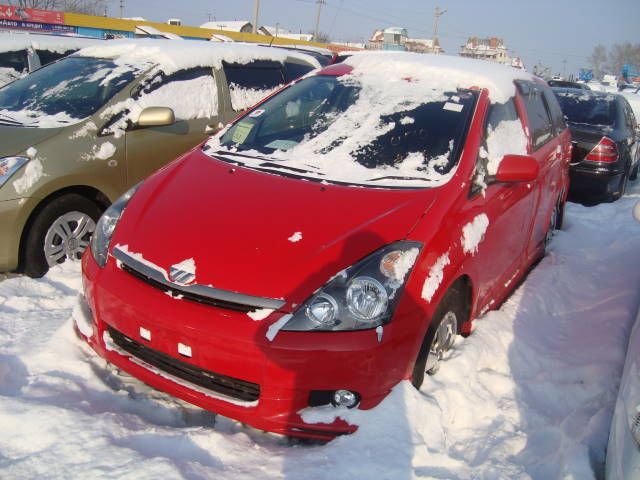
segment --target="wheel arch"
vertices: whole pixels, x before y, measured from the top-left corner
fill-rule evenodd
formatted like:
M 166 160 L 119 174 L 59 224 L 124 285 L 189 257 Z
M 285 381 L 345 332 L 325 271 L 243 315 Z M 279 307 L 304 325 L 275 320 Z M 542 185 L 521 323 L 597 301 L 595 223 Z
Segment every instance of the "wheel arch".
M 25 256 L 25 243 L 29 232 L 32 227 L 34 220 L 47 204 L 56 199 L 69 194 L 77 194 L 95 203 L 101 210 L 105 210 L 111 203 L 108 197 L 101 191 L 93 187 L 85 185 L 74 185 L 62 188 L 50 193 L 39 201 L 30 213 L 20 234 L 18 271 L 22 271 L 24 266 Z

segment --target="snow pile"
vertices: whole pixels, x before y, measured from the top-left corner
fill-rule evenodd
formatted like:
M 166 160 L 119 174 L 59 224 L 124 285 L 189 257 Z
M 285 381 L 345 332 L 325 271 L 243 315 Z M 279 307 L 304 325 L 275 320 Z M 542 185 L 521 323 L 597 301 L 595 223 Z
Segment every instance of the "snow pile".
M 421 297 L 429 303 L 437 291 L 444 277 L 444 268 L 451 263 L 448 252 L 438 258 L 431 268 L 422 288 Z
M 270 314 L 274 312 L 274 310 L 273 309 L 263 308 L 264 309 L 260 309 L 253 311 L 248 312 L 247 314 L 251 319 L 255 321 L 259 321 L 263 320 L 269 316 Z
M 174 81 L 148 93 L 143 95 L 135 101 L 135 105 L 127 105 L 131 111 L 130 117 L 137 119 L 144 108 L 155 106 L 160 106 L 172 108 L 177 120 L 187 120 L 212 117 L 218 115 L 218 106 L 217 87 L 213 76 L 209 75 L 188 80 Z
M 110 158 L 114 155 L 116 151 L 116 147 L 110 142 L 103 142 L 94 154 L 96 159 L 106 160 Z
M 43 171 L 43 166 L 39 159 L 31 159 L 27 164 L 22 175 L 20 177 L 13 181 L 14 188 L 17 194 L 21 195 L 25 193 L 40 180 L 44 174 Z
M 114 40 L 85 48 L 79 51 L 75 55 L 112 59 L 117 65 L 137 65 L 142 66 L 151 61 L 161 70 L 168 75 L 179 70 L 198 67 L 209 67 L 222 68 L 222 62 L 237 63 L 248 63 L 254 60 L 269 60 L 283 62 L 288 58 L 296 58 L 308 63 L 317 68 L 319 64 L 313 57 L 298 52 L 275 48 L 264 47 L 255 45 L 235 43 L 231 44 L 223 43 L 199 42 L 168 42 L 163 40 L 137 39 L 135 41 L 127 40 Z
M 44 35 L 21 33 L 2 33 L 0 37 L 0 52 L 7 52 L 25 50 L 29 49 L 36 50 L 43 50 L 62 54 L 72 50 L 78 50 L 89 46 L 103 43 L 103 40 L 55 35 Z
M 378 77 L 382 82 L 394 82 L 404 78 L 409 78 L 413 81 L 428 82 L 435 91 L 455 91 L 460 88 L 465 89 L 473 87 L 487 88 L 492 102 L 503 103 L 515 95 L 515 87 L 514 80 L 533 80 L 533 76 L 521 70 L 498 64 L 481 60 L 443 55 L 430 55 L 401 52 L 373 52 L 368 54 L 354 55 L 346 59 L 344 63 L 354 67 L 353 75 L 370 75 Z
M 289 242 L 295 243 L 301 240 L 302 240 L 303 236 L 302 237 L 302 232 L 296 231 L 298 232 L 294 232 L 288 239 Z
M 78 340 L 72 330 L 71 316 L 81 285 L 78 262 L 54 267 L 44 279 L 13 278 L 0 282 L 0 463 L 5 478 L 63 477 L 68 478 L 134 477 L 243 479 L 268 478 L 307 479 L 404 478 L 536 478 L 601 478 L 605 447 L 627 340 L 638 305 L 640 227 L 630 215 L 640 191 L 636 185 L 633 192 L 618 202 L 590 208 L 568 204 L 565 228 L 552 239 L 551 252 L 501 308 L 477 320 L 472 336 L 458 342 L 436 376 L 427 376 L 420 393 L 402 381 L 378 407 L 372 411 L 315 409 L 302 412 L 308 421 L 320 421 L 339 415 L 360 426 L 356 434 L 341 437 L 324 446 L 289 445 L 285 439 L 258 431 L 178 401 L 110 368 Z
M 486 141 L 487 149 L 487 174 L 492 176 L 496 175 L 498 168 L 503 157 L 508 154 L 527 155 L 527 145 L 528 141 L 520 120 L 518 119 L 511 121 L 503 121 L 499 123 L 495 129 L 489 128 Z
M 232 82 L 229 86 L 232 108 L 237 111 L 241 111 L 249 108 L 256 104 L 261 100 L 269 95 L 279 87 L 272 89 L 258 89 L 244 88 Z
M 480 214 L 475 217 L 472 222 L 466 224 L 463 228 L 461 240 L 464 253 L 470 253 L 473 255 L 477 253 L 479 244 L 480 244 L 489 225 L 489 220 L 486 214 Z
M 0 67 L 0 87 L 26 75 L 26 72 L 17 72 L 15 69 L 6 67 Z

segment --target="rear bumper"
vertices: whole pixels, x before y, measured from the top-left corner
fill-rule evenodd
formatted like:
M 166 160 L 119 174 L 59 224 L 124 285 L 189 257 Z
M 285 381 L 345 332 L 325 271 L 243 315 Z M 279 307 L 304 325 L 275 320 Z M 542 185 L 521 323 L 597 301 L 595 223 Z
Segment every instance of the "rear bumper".
M 612 195 L 618 192 L 620 188 L 624 172 L 618 169 L 590 168 L 578 165 L 571 167 L 569 173 L 570 177 L 569 200 L 581 202 L 597 202 L 611 199 Z
M 354 432 L 358 428 L 339 419 L 330 424 L 306 424 L 298 412 L 309 406 L 310 392 L 343 389 L 359 392 L 361 399 L 358 408 L 369 409 L 378 404 L 406 372 L 406 362 L 398 352 L 407 352 L 406 348 L 386 334 L 389 326 L 385 326 L 384 337 L 380 342 L 375 331 L 312 333 L 280 331 L 271 343 L 265 336 L 268 327 L 282 315 L 276 311 L 263 321 L 252 321 L 246 314 L 228 311 L 173 298 L 117 268 L 111 258 L 104 269 L 99 268 L 88 250 L 83 259 L 83 279 L 87 309 L 91 312 L 87 327 L 80 329 L 81 335 L 100 356 L 145 383 L 200 407 L 246 423 L 258 429 L 294 436 L 331 440 L 336 435 Z M 109 335 L 104 335 L 110 327 L 155 350 L 201 369 L 259 385 L 260 391 L 258 401 L 242 401 L 207 390 L 157 370 L 111 344 Z M 192 358 L 186 358 L 178 353 L 179 343 L 192 348 Z M 140 327 L 150 331 L 151 341 L 141 339 Z

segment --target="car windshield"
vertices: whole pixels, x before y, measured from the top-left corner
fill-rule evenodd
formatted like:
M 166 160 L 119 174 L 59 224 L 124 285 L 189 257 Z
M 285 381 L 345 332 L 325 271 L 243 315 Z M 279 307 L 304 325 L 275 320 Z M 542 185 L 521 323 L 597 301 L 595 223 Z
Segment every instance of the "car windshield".
M 471 91 L 441 92 L 426 83 L 405 78 L 396 82 L 372 81 L 350 75 L 339 77 L 320 75 L 303 79 L 264 103 L 241 119 L 222 135 L 207 142 L 207 151 L 218 158 L 287 175 L 299 176 L 341 183 L 379 186 L 430 187 L 444 184 L 454 173 L 478 94 Z
M 48 127 L 56 127 L 74 123 L 93 114 L 115 95 L 120 90 L 135 78 L 137 71 L 135 67 L 116 63 L 108 59 L 72 56 L 42 68 L 0 89 L 0 124 Z
M 612 95 L 595 95 L 580 91 L 571 92 L 563 91 L 556 91 L 556 96 L 560 104 L 562 110 L 569 122 L 573 123 L 603 126 L 612 126 L 615 122 L 615 97 Z

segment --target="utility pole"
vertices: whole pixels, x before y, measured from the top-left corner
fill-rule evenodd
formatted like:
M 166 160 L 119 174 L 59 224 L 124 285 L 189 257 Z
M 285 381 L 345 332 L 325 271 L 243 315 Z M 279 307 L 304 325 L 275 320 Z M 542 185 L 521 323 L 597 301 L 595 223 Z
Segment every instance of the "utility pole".
M 318 5 L 316 22 L 315 27 L 314 34 L 314 38 L 313 36 L 314 41 L 318 41 L 319 29 L 320 18 L 322 5 L 326 4 L 325 3 L 325 0 L 316 0 L 317 5 Z
M 124 16 L 124 0 L 120 0 L 120 7 L 119 5 L 120 11 L 120 18 L 123 18 Z
M 258 27 L 259 7 L 259 0 L 255 0 L 254 3 L 254 11 L 253 24 L 252 33 L 256 35 Z
M 565 59 L 564 58 L 562 62 L 563 64 L 563 79 L 566 79 L 566 68 L 567 60 Z
M 436 6 L 435 9 L 434 17 L 433 36 L 433 42 L 434 46 L 439 45 L 438 34 L 439 24 L 440 18 L 445 12 L 446 14 L 446 10 L 441 10 L 439 6 Z

